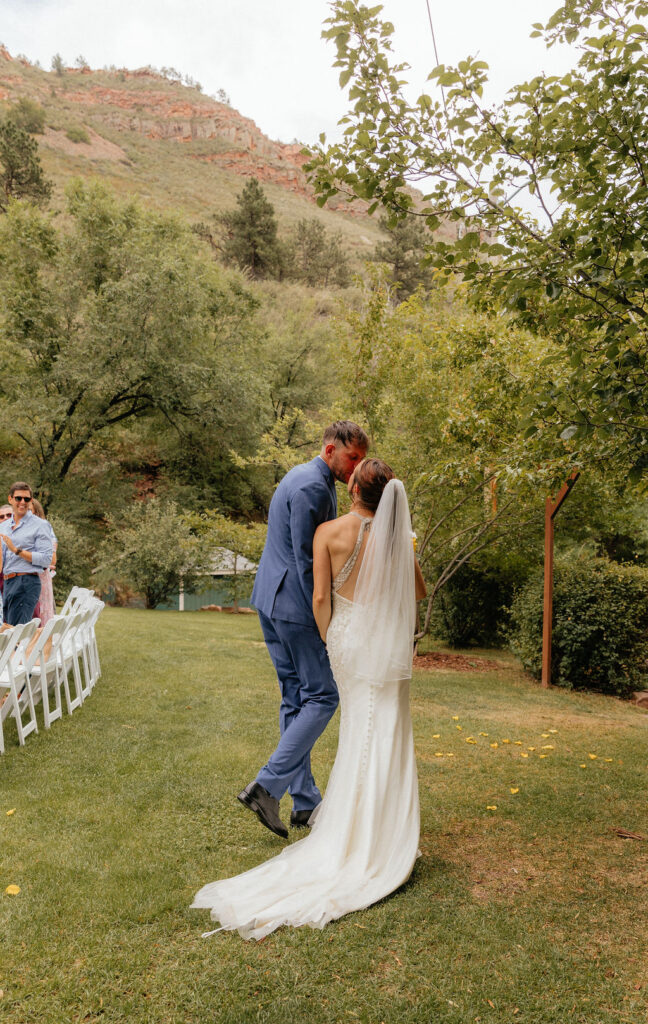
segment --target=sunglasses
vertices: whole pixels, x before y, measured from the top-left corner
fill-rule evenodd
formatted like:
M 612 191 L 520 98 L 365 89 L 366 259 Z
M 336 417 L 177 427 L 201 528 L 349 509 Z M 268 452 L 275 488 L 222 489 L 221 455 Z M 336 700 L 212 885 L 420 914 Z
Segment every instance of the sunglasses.
M 13 500 L 17 502 L 23 502 L 28 503 L 32 500 L 31 496 L 13 495 Z
M 12 513 L 0 513 L 0 520 L 3 520 L 11 518 Z

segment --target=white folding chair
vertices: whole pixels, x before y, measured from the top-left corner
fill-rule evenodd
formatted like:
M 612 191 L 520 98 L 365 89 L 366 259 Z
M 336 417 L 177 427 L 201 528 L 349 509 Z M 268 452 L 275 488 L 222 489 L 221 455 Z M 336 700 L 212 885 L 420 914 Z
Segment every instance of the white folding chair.
M 68 713 L 70 714 L 83 703 L 85 696 L 89 695 L 89 668 L 86 668 L 83 656 L 84 639 L 82 630 L 87 612 L 78 612 L 67 617 L 68 623 L 60 649 L 60 655 L 64 670 L 64 688 Z M 69 679 L 70 667 L 73 675 L 75 694 L 71 697 Z M 85 689 L 82 680 L 81 663 L 84 662 L 86 685 Z
M 94 591 L 86 588 L 74 586 L 71 589 L 59 614 L 65 616 L 72 614 L 83 609 L 93 597 Z
M 48 729 L 53 722 L 62 717 L 62 707 L 61 690 L 65 690 L 69 709 L 70 701 L 66 666 L 62 651 L 62 645 L 71 620 L 69 616 L 54 616 L 46 624 L 26 660 L 26 668 L 29 673 L 34 697 L 42 699 L 44 724 Z M 50 690 L 54 696 L 54 707 L 50 707 Z
M 27 666 L 26 648 L 36 632 L 38 619 L 0 633 L 0 696 L 4 693 L 3 701 L 0 707 L 0 753 L 4 753 L 5 747 L 2 723 L 12 714 L 15 721 L 20 745 L 24 747 L 25 739 L 31 732 L 38 732 L 32 691 Z M 23 714 L 27 714 L 27 722 L 23 721 Z
M 91 688 L 92 690 L 101 674 L 101 669 L 97 642 L 95 628 L 98 617 L 105 606 L 105 603 L 96 597 L 92 597 L 89 603 L 89 616 L 85 626 L 85 635 L 87 646 L 90 665 L 91 677 Z

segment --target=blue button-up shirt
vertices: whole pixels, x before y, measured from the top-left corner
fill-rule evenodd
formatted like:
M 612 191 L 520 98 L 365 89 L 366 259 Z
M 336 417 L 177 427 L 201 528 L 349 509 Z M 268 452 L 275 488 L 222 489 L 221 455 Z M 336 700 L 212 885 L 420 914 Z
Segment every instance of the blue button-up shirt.
M 0 524 L 0 539 L 2 535 L 9 536 L 15 546 L 31 553 L 32 557 L 31 562 L 11 552 L 6 545 L 2 543 L 2 571 L 5 576 L 11 573 L 37 573 L 49 567 L 52 557 L 53 549 L 51 528 L 48 523 L 28 510 L 17 525 L 13 516 Z

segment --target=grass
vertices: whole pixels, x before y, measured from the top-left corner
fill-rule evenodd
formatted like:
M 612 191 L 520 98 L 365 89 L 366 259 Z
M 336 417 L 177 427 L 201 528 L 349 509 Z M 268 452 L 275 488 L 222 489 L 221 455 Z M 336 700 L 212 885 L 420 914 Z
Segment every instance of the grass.
M 0 1018 L 6 1024 L 81 1022 L 208 1024 L 364 1022 L 368 1024 L 568 1024 L 645 1024 L 648 975 L 645 956 L 648 843 L 618 838 L 614 826 L 645 834 L 646 713 L 610 698 L 539 689 L 505 659 L 498 673 L 418 673 L 412 689 L 422 811 L 421 856 L 409 883 L 383 903 L 329 925 L 324 931 L 282 929 L 258 945 L 225 933 L 201 940 L 209 915 L 188 909 L 194 892 L 207 881 L 241 871 L 276 853 L 282 844 L 236 804 L 235 796 L 274 745 L 277 711 L 275 682 L 255 618 L 106 609 L 99 624 L 104 676 L 84 708 L 18 747 L 10 727 L 0 771 Z M 315 748 L 317 781 L 325 783 L 336 750 L 336 719 Z M 22 888 L 17 897 L 4 894 L 10 883 Z

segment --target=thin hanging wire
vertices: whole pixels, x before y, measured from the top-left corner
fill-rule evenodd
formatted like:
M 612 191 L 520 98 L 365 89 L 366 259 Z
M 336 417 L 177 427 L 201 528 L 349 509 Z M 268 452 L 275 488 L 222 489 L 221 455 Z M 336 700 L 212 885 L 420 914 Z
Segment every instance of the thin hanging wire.
M 437 48 L 435 35 L 429 0 L 426 0 L 427 11 L 428 15 L 432 38 L 435 57 L 437 67 L 440 63 Z
M 429 0 L 426 0 L 426 4 L 434 51 L 436 66 L 439 66 L 440 62 L 437 47 L 435 34 L 431 12 L 430 4 Z M 441 91 L 444 108 L 447 116 L 447 108 L 445 96 L 445 91 L 443 86 L 441 86 Z

